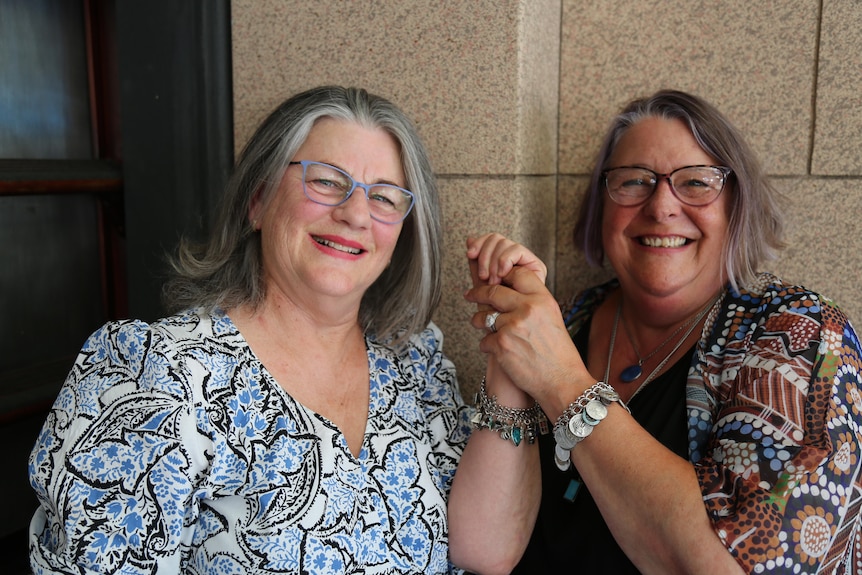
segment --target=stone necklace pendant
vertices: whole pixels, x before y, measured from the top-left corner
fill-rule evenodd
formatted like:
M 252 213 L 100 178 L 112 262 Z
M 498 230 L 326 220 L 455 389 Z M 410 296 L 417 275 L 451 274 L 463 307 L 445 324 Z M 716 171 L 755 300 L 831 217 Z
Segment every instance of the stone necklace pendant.
M 644 363 L 653 357 L 684 329 L 700 318 L 703 314 L 695 315 L 682 324 L 662 342 L 646 357 L 641 357 L 638 349 L 627 323 L 621 313 L 622 301 L 620 300 L 613 328 L 612 338 L 615 338 L 618 323 L 622 318 L 622 323 L 629 341 L 638 359 L 637 364 L 632 364 L 622 370 L 619 375 L 619 379 L 625 383 L 630 383 L 636 381 L 642 376 Z
M 643 372 L 642 368 L 643 360 L 639 360 L 640 363 L 631 365 L 622 370 L 619 376 L 620 380 L 625 383 L 629 383 L 634 381 L 641 377 Z
M 627 404 L 656 376 L 680 348 L 710 309 L 720 300 L 720 294 L 699 312 L 687 320 L 680 326 L 645 358 L 641 357 L 628 326 L 623 317 L 623 324 L 632 347 L 638 359 L 638 363 L 630 365 L 620 372 L 619 379 L 624 383 L 629 383 L 638 380 L 643 374 L 643 365 L 684 329 L 686 330 L 670 351 L 638 386 L 626 403 Z M 607 361 L 604 374 L 604 381 L 608 382 L 610 372 L 618 325 L 621 319 L 622 301 L 619 301 L 610 337 Z

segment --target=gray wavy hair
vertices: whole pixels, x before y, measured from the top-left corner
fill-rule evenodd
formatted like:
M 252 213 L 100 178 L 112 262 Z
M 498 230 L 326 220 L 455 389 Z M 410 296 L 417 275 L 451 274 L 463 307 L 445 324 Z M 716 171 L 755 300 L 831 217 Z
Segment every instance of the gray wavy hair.
M 757 159 L 739 132 L 715 107 L 696 96 L 678 90 L 661 90 L 649 97 L 633 100 L 613 119 L 599 151 L 588 189 L 580 208 L 574 231 L 575 246 L 584 253 L 588 263 L 600 267 L 604 260 L 604 249 L 601 230 L 604 204 L 606 197 L 602 172 L 623 135 L 630 127 L 647 118 L 679 119 L 685 123 L 702 149 L 732 171 L 724 193 L 733 192 L 728 238 L 723 253 L 726 278 L 734 289 L 751 284 L 764 261 L 773 259 L 784 246 L 784 217 L 781 207 L 784 198 L 770 183 L 763 172 Z
M 322 86 L 305 91 L 286 100 L 261 123 L 243 150 L 225 192 L 213 232 L 206 243 L 195 243 L 184 237 L 170 262 L 175 276 L 166 283 L 163 293 L 164 304 L 173 312 L 195 307 L 228 309 L 241 305 L 259 306 L 264 296 L 260 235 L 253 230 L 248 218 L 250 204 L 259 190 L 264 211 L 278 188 L 282 174 L 318 119 L 331 118 L 354 122 L 366 127 L 382 129 L 394 137 L 400 146 L 401 160 L 407 187 L 415 196 L 414 208 L 405 220 L 390 264 L 363 296 L 358 320 L 366 332 L 400 345 L 411 335 L 420 331 L 428 324 L 440 300 L 442 243 L 441 218 L 436 182 L 427 153 L 413 124 L 401 110 L 388 100 L 361 89 L 336 86 Z

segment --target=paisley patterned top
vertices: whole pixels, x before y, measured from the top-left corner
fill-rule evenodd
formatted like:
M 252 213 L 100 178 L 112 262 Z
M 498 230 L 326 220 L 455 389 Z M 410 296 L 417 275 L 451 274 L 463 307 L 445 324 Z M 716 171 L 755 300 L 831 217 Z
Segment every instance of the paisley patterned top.
M 34 573 L 162 573 L 181 574 L 364 573 L 445 573 L 449 571 L 446 502 L 455 468 L 470 432 L 469 415 L 457 388 L 454 366 L 441 352 L 442 335 L 434 324 L 413 338 L 402 355 L 370 337 L 366 339 L 370 376 L 370 405 L 365 436 L 358 458 L 351 455 L 344 437 L 331 422 L 294 401 L 267 372 L 228 317 L 222 313 L 204 314 L 198 310 L 150 324 L 136 321 L 109 323 L 92 335 L 82 349 L 31 453 L 29 473 L 41 504 L 31 524 L 30 553 Z
M 720 538 L 747 573 L 792 574 L 837 573 L 862 573 L 862 401 L 862 346 L 848 319 L 829 299 L 797 286 L 789 286 L 770 274 L 760 274 L 757 286 L 738 294 L 728 290 L 711 311 L 689 368 L 686 392 L 690 459 L 694 464 L 708 513 Z M 613 281 L 579 295 L 569 307 L 568 323 L 571 334 L 617 284 Z

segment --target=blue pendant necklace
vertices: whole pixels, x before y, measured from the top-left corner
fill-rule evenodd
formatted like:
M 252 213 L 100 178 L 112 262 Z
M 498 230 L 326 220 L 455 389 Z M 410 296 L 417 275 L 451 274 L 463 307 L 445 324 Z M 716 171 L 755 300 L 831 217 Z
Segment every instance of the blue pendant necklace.
M 633 382 L 640 378 L 643 373 L 642 366 L 684 329 L 692 324 L 702 318 L 704 312 L 694 315 L 681 325 L 646 357 L 641 357 L 628 326 L 624 318 L 621 319 L 628 338 L 635 353 L 638 358 L 638 362 L 623 369 L 620 373 L 619 377 L 622 382 L 627 383 Z M 621 317 L 622 298 L 620 298 L 615 318 L 612 334 L 612 342 L 615 340 L 617 327 Z
M 720 294 L 709 303 L 709 304 L 679 327 L 646 358 L 641 358 L 625 321 L 623 323 L 632 346 L 638 358 L 638 364 L 627 367 L 620 373 L 620 379 L 627 383 L 637 380 L 642 374 L 642 365 L 684 329 L 688 328 L 669 353 L 646 378 L 624 404 L 628 405 L 634 398 L 654 377 L 658 375 L 667 363 L 675 354 L 697 326 L 701 320 L 720 298 Z M 622 298 L 620 298 L 615 317 L 609 344 L 608 356 L 604 374 L 604 382 L 609 382 L 609 375 L 618 325 L 621 317 Z M 576 467 L 571 466 L 573 475 L 562 497 L 570 503 L 574 502 L 582 482 Z

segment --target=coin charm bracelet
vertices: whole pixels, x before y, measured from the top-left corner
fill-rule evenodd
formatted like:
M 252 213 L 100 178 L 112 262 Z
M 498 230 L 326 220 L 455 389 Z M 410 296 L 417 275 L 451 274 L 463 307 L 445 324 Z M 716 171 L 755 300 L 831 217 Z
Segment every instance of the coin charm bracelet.
M 570 451 L 581 441 L 592 433 L 594 427 L 600 423 L 608 414 L 608 406 L 615 402 L 619 404 L 630 413 L 629 409 L 621 400 L 619 395 L 613 387 L 603 382 L 597 382 L 589 388 L 566 408 L 556 421 L 553 430 L 555 442 L 555 463 L 561 471 L 567 471 L 571 465 Z
M 578 443 L 591 434 L 593 430 L 608 414 L 608 407 L 613 403 L 618 403 L 629 413 L 631 412 L 613 387 L 603 382 L 596 382 L 566 408 L 558 418 L 552 430 L 555 442 L 555 463 L 560 470 L 565 471 L 571 467 L 570 452 Z M 488 429 L 499 434 L 501 438 L 518 447 L 525 439 L 528 444 L 534 443 L 538 435 L 549 433 L 547 418 L 538 403 L 529 408 L 515 408 L 498 405 L 496 396 L 487 396 L 484 377 L 475 399 L 476 412 L 470 421 L 475 429 Z

